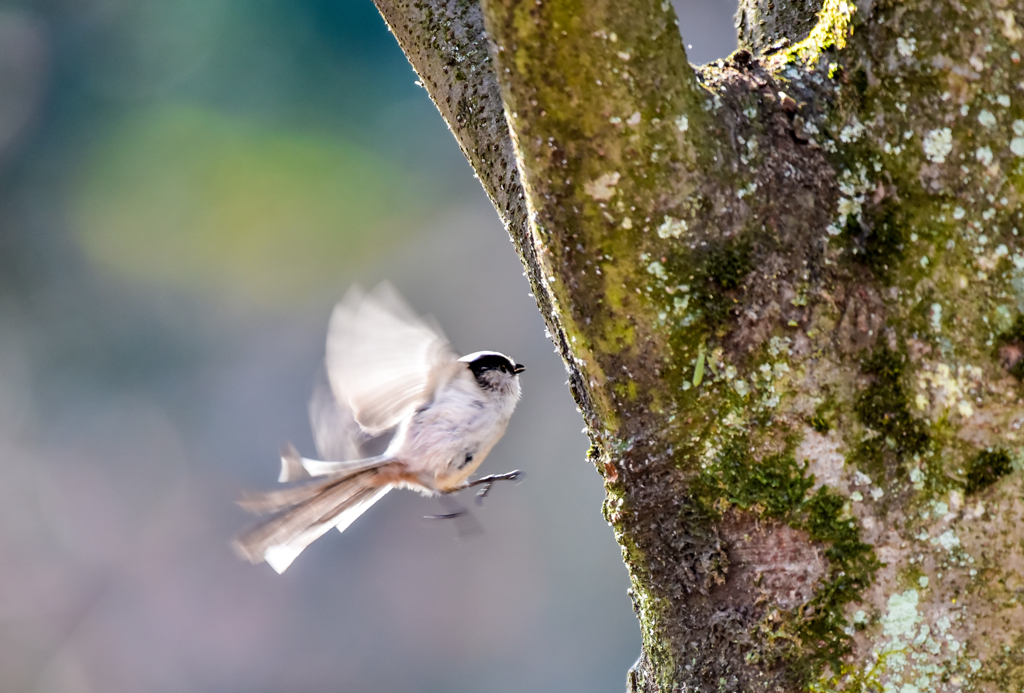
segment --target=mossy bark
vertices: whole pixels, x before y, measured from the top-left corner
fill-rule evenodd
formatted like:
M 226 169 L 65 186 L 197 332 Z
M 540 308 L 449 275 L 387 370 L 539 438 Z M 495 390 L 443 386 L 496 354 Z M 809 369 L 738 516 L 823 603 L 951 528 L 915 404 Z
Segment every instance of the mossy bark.
M 1024 533 L 1019 428 L 1024 419 L 1024 250 L 1019 237 L 1024 170 L 1024 7 L 1022 0 L 788 3 L 743 2 L 740 27 L 745 48 L 723 61 L 696 69 L 688 64 L 670 3 L 660 1 L 376 0 L 505 221 L 566 366 L 593 443 L 589 456 L 606 482 L 605 514 L 622 548 L 643 633 L 643 654 L 627 680 L 634 691 L 1016 690 L 1023 685 Z

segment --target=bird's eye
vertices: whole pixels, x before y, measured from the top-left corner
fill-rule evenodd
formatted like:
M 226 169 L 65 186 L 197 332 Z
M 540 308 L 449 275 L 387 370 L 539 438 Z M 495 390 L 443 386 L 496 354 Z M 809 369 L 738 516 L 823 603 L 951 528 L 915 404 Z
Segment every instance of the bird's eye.
M 507 369 L 505 365 L 503 364 L 499 366 L 499 370 L 503 373 L 507 373 Z

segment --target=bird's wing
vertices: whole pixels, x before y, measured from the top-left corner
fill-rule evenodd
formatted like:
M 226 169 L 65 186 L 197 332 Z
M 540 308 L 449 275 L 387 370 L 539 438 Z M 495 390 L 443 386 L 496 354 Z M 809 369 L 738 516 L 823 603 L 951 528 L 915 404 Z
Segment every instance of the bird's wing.
M 457 355 L 438 326 L 431 320 L 417 316 L 389 284 L 383 283 L 369 293 L 364 293 L 357 287 L 352 288 L 334 310 L 329 326 L 326 349 L 326 368 L 333 393 L 338 400 L 347 404 L 356 422 L 368 435 L 377 435 L 395 426 L 431 398 L 434 390 L 458 369 Z
M 364 447 L 372 438 L 357 422 L 346 397 L 337 397 L 325 376 L 321 376 L 314 390 L 309 406 L 310 419 L 314 440 L 322 460 L 356 460 L 366 456 Z M 302 465 L 291 465 L 298 474 L 297 479 L 302 476 Z M 296 453 L 293 458 L 299 457 Z

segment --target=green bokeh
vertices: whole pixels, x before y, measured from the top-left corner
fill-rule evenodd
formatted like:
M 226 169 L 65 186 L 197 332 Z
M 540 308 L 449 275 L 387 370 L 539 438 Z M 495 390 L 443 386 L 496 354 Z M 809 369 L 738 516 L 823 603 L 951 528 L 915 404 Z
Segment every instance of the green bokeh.
M 82 247 L 92 262 L 129 280 L 177 286 L 271 306 L 283 305 L 333 284 L 341 274 L 388 250 L 414 222 L 433 210 L 425 184 L 392 163 L 341 139 L 274 129 L 208 109 L 178 104 L 164 105 L 125 120 L 106 138 L 85 168 L 75 198 L 76 225 Z

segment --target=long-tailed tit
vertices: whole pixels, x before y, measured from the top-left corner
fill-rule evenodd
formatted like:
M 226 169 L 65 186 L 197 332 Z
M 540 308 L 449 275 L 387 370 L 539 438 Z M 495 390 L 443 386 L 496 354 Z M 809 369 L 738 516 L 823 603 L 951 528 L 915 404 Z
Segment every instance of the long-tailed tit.
M 342 531 L 392 488 L 408 488 L 426 495 L 448 494 L 493 478 L 514 478 L 516 472 L 471 482 L 467 481 L 503 434 L 521 393 L 519 375 L 525 368 L 499 352 L 481 351 L 459 358 L 439 328 L 431 320 L 418 317 L 386 282 L 368 294 L 353 286 L 335 309 L 329 324 L 325 360 L 330 391 L 315 394 L 310 409 L 319 454 L 334 461 L 308 460 L 289 450 L 282 455 L 281 482 L 296 482 L 283 489 L 244 497 L 239 503 L 250 512 L 273 515 L 235 541 L 239 554 L 254 563 L 265 561 L 281 574 L 308 545 L 334 526 Z M 387 449 L 380 455 L 364 457 L 361 450 L 366 443 L 393 430 Z

